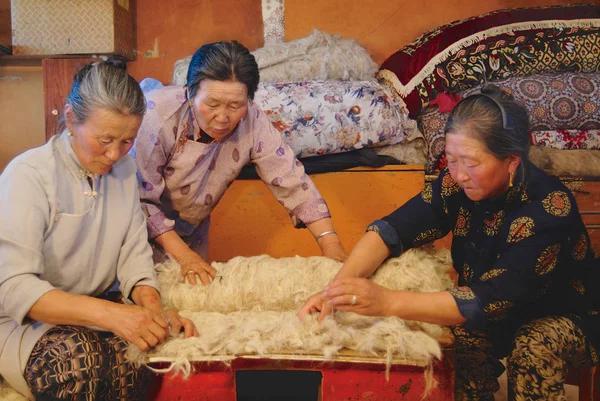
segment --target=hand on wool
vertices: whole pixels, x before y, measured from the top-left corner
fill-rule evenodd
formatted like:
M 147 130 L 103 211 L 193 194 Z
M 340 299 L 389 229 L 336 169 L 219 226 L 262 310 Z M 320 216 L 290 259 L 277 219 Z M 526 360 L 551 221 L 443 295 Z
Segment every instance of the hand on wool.
M 190 250 L 186 255 L 178 260 L 181 267 L 182 277 L 184 282 L 187 280 L 190 284 L 194 285 L 198 284 L 198 276 L 203 285 L 210 285 L 216 274 L 216 270 L 196 253 Z
M 134 344 L 144 352 L 164 341 L 169 337 L 169 324 L 160 314 L 146 308 L 136 305 L 124 305 L 115 303 L 109 313 L 110 321 L 105 327 L 120 337 Z
M 332 306 L 328 304 L 326 299 L 323 296 L 323 292 L 318 292 L 310 297 L 304 304 L 300 309 L 298 313 L 298 316 L 303 322 L 306 315 L 309 314 L 319 313 L 318 321 L 322 320 L 333 312 Z
M 388 308 L 393 291 L 377 284 L 368 279 L 353 277 L 345 277 L 334 280 L 326 287 L 322 294 L 325 302 L 332 308 L 368 316 L 389 316 Z
M 181 317 L 177 312 L 173 311 L 166 311 L 161 314 L 163 318 L 167 323 L 170 330 L 170 334 L 174 336 L 178 335 L 183 328 L 184 334 L 184 338 L 188 338 L 194 336 L 200 336 L 193 322 L 186 318 Z

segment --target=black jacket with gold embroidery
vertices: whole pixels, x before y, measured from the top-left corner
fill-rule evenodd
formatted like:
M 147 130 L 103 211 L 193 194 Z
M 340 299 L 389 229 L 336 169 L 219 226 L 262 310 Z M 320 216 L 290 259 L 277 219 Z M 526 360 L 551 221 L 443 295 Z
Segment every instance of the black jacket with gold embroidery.
M 490 338 L 499 357 L 506 354 L 516 331 L 520 326 L 536 318 L 554 315 L 571 317 L 598 350 L 600 345 L 600 261 L 596 259 L 572 194 L 558 179 L 550 176 L 526 161 L 523 179 L 498 197 L 477 202 L 470 200 L 446 170 L 419 194 L 388 216 L 373 223 L 370 228 L 376 230 L 394 254 L 441 238 L 451 231 L 453 235 L 452 256 L 454 266 L 459 276 L 458 288 L 450 290 L 467 321 L 466 327 L 489 330 Z

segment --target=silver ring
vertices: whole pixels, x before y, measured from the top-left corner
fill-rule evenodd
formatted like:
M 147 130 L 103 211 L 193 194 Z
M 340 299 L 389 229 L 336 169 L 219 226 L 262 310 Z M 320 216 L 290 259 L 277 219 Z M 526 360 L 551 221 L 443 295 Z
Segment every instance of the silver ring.
M 355 305 L 357 301 L 357 295 L 352 295 L 351 302 L 350 300 L 350 305 Z
M 186 273 L 186 275 L 195 274 L 197 273 L 193 270 L 188 270 Z

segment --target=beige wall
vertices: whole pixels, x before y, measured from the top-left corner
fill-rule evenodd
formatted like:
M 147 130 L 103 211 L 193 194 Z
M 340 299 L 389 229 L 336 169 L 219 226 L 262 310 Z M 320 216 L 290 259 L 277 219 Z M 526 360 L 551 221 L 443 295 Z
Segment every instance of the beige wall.
M 30 148 L 38 146 L 45 142 L 45 129 L 43 103 L 43 87 L 41 67 L 5 66 L 0 66 L 0 171 L 2 171 L 8 162 L 16 155 Z
M 137 39 L 138 59 L 130 64 L 130 71 L 138 80 L 147 77 L 153 77 L 165 83 L 171 82 L 174 62 L 191 54 L 202 44 L 222 40 L 237 40 L 252 50 L 263 45 L 262 0 L 137 0 Z

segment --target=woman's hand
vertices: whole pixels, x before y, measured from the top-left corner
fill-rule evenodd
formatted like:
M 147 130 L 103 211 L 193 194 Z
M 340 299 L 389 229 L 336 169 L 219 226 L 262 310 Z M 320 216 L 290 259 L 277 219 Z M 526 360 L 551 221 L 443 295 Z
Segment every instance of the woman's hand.
M 306 315 L 309 314 L 319 313 L 318 321 L 323 320 L 327 315 L 331 314 L 333 310 L 324 297 L 322 292 L 318 292 L 310 297 L 304 304 L 300 309 L 298 313 L 298 316 L 303 322 Z
M 151 348 L 166 340 L 169 336 L 169 324 L 160 314 L 146 308 L 136 305 L 124 305 L 114 303 L 108 315 L 109 323 L 103 326 L 118 336 L 134 344 L 143 351 L 147 351 Z
M 183 328 L 184 332 L 184 338 L 188 338 L 194 336 L 200 336 L 193 322 L 186 318 L 181 317 L 177 312 L 173 311 L 165 311 L 162 315 L 163 319 L 167 322 L 171 335 L 178 335 Z
M 332 219 L 328 217 L 306 224 L 306 226 L 315 238 L 322 252 L 323 256 L 342 262 L 346 260 L 348 256 L 345 251 L 341 243 L 338 235 L 333 226 Z
M 322 294 L 325 301 L 332 308 L 368 316 L 389 316 L 391 313 L 390 307 L 392 302 L 393 291 L 374 283 L 370 279 L 351 277 L 346 277 L 335 280 L 326 287 Z
M 338 242 L 333 244 L 327 245 L 322 248 L 322 255 L 329 258 L 340 262 L 344 262 L 348 256 L 340 242 Z
M 197 277 L 198 275 L 203 285 L 210 285 L 216 274 L 216 270 L 196 253 L 190 250 L 189 252 L 186 252 L 184 256 L 178 259 L 179 264 L 180 263 L 183 281 L 188 280 L 190 284 L 195 285 L 197 284 Z
M 167 231 L 154 239 L 163 249 L 166 253 L 171 255 L 180 263 L 183 281 L 188 280 L 191 285 L 197 285 L 197 275 L 205 286 L 211 283 L 216 274 L 216 270 L 213 268 L 186 244 L 175 231 Z
M 340 262 L 344 262 L 348 256 L 343 247 L 341 243 L 337 234 L 330 234 L 319 239 L 318 244 L 322 251 L 322 255 L 329 258 Z

